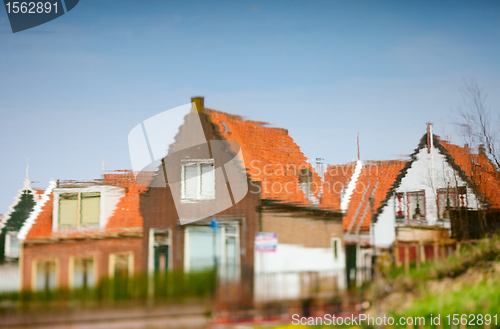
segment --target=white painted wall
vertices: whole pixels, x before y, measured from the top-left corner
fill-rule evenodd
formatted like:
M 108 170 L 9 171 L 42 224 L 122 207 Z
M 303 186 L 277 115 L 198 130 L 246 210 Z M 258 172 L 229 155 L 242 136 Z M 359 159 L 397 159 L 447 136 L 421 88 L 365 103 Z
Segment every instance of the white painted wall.
M 291 299 L 295 299 L 300 297 L 300 290 L 301 284 L 299 272 L 321 272 L 324 277 L 337 277 L 338 285 L 340 289 L 345 289 L 345 252 L 341 243 L 337 259 L 335 259 L 333 248 L 307 248 L 299 245 L 285 244 L 278 244 L 277 248 L 275 252 L 255 252 L 255 299 L 260 300 Z
M 375 245 L 380 248 L 386 248 L 390 247 L 395 240 L 396 235 L 395 206 L 395 200 L 393 195 L 388 201 L 387 205 L 382 209 L 382 213 L 379 214 L 377 222 L 374 224 L 375 240 Z M 370 232 L 371 233 L 372 228 L 371 227 Z M 373 241 L 370 242 L 373 244 Z
M 12 292 L 19 291 L 20 280 L 19 273 L 19 265 L 16 261 L 15 263 L 7 263 L 0 265 L 0 292 Z
M 418 158 L 411 165 L 396 191 L 398 193 L 425 190 L 425 217 L 428 225 L 434 225 L 438 222 L 437 189 L 442 188 L 467 185 L 459 176 L 451 166 L 439 152 L 437 148 L 432 148 L 429 154 L 427 147 L 423 147 L 416 156 Z M 394 195 L 383 209 L 375 225 L 375 244 L 379 247 L 389 247 L 395 240 L 396 213 L 395 206 L 395 198 Z M 477 209 L 479 202 L 471 189 L 467 187 L 467 192 L 468 208 Z

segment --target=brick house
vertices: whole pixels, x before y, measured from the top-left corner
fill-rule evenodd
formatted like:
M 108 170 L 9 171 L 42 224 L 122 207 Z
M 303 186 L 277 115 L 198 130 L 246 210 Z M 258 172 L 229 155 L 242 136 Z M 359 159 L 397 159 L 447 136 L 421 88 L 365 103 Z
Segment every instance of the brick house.
M 371 280 L 371 272 L 373 251 L 371 230 L 374 213 L 382 204 L 396 177 L 407 162 L 394 160 L 386 161 L 358 161 L 342 165 L 329 165 L 325 174 L 324 203 L 333 207 L 338 207 L 343 214 L 343 237 L 346 253 L 346 271 L 350 282 L 356 282 L 359 286 L 363 281 Z
M 279 274 L 292 273 L 295 277 L 295 292 L 287 291 L 279 294 L 278 298 L 297 298 L 301 290 L 299 280 L 301 272 L 332 270 L 342 271 L 344 262 L 341 258 L 342 222 L 338 212 L 322 211 L 319 204 L 321 180 L 291 137 L 285 129 L 265 127 L 265 123 L 247 120 L 241 117 L 206 108 L 202 97 L 191 99 L 195 105 L 190 113 L 186 115 L 172 145 L 162 148 L 179 155 L 179 150 L 190 150 L 178 158 L 168 155 L 163 158 L 156 175 L 150 183 L 150 188 L 141 197 L 141 211 L 144 218 L 144 246 L 149 256 L 142 261 L 150 273 L 172 269 L 182 269 L 187 272 L 217 266 L 221 281 L 238 283 L 244 300 L 251 302 L 255 291 L 259 296 L 259 275 L 274 273 L 274 280 L 280 280 Z M 216 170 L 218 166 L 204 147 L 196 148 L 197 143 L 216 140 L 227 142 L 229 146 L 228 160 L 239 154 L 244 160 L 248 191 L 239 202 L 235 202 L 226 209 L 193 222 L 183 222 L 183 217 L 198 212 L 200 203 L 210 209 L 210 195 L 220 195 L 226 193 L 228 184 Z M 255 235 L 260 231 L 277 233 L 279 244 L 275 253 L 267 253 L 264 257 L 254 249 Z M 332 237 L 339 239 L 337 252 L 333 252 Z M 173 164 L 165 178 L 161 166 Z M 195 132 L 195 122 L 202 127 L 202 133 Z M 202 174 L 207 172 L 211 182 L 209 186 Z M 180 180 L 180 188 L 174 187 Z M 211 227 L 215 222 L 219 227 Z M 294 254 L 297 261 L 292 261 Z M 212 169 L 215 173 L 212 179 Z
M 131 275 L 142 270 L 141 261 L 144 257 L 143 242 L 143 221 L 139 209 L 139 195 L 143 189 L 135 181 L 131 171 L 118 171 L 111 174 L 105 174 L 102 179 L 90 182 L 51 182 L 18 234 L 18 238 L 21 242 L 20 257 L 21 289 L 36 291 L 60 288 L 78 288 L 95 286 L 101 278 L 119 275 Z

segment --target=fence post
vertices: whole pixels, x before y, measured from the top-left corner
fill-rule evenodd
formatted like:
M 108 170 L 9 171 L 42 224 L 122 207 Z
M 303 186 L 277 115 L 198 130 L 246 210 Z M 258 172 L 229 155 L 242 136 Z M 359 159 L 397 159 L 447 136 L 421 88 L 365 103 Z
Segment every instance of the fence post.
M 406 273 L 409 273 L 410 267 L 409 251 L 409 247 L 408 244 L 405 244 L 404 247 L 404 254 L 405 258 L 404 261 L 405 265 L 405 269 Z
M 399 251 L 399 244 L 397 239 L 396 238 L 394 251 L 395 253 L 395 262 L 396 267 L 402 266 L 401 265 L 399 257 L 400 256 Z

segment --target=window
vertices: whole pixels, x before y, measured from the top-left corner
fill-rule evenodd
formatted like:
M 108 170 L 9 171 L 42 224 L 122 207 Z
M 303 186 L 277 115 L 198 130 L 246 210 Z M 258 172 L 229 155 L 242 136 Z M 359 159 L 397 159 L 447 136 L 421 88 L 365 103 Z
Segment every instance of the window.
M 339 238 L 332 238 L 331 241 L 332 249 L 334 257 L 334 260 L 338 260 L 340 255 L 341 242 Z
M 169 258 L 170 230 L 165 230 L 163 231 L 159 230 L 154 233 L 154 271 L 157 272 L 162 273 L 168 270 Z
M 185 232 L 184 261 L 184 270 L 187 272 L 194 272 L 210 270 L 216 267 L 220 278 L 226 281 L 238 281 L 240 277 L 240 242 L 239 227 L 238 223 L 231 222 L 224 222 L 220 227 L 215 230 L 208 226 L 199 225 L 187 227 Z
M 439 219 L 445 219 L 443 218 L 450 219 L 450 213 L 449 211 L 458 207 L 466 207 L 467 201 L 466 195 L 467 190 L 465 186 L 461 186 L 456 188 L 439 188 L 437 191 L 438 205 Z
M 132 278 L 134 274 L 134 256 L 132 252 L 123 252 L 109 255 L 109 277 L 112 278 L 113 282 L 111 286 L 112 291 L 111 294 L 115 299 L 119 299 L 126 298 L 132 293 L 133 286 L 132 285 Z
M 425 219 L 426 210 L 425 205 L 425 190 L 420 190 L 418 191 L 396 193 L 395 198 L 395 203 L 396 219 L 400 220 L 403 219 Z
M 109 276 L 112 278 L 127 278 L 133 275 L 133 268 L 134 260 L 133 255 L 130 251 L 125 253 L 111 254 L 109 260 Z
M 215 183 L 214 166 L 213 161 L 205 161 L 201 162 L 196 162 L 182 165 L 181 196 L 183 200 L 192 200 L 215 199 Z
M 53 260 L 48 260 L 44 261 L 36 261 L 35 270 L 35 291 L 43 291 L 54 290 L 56 287 L 56 262 Z
M 73 259 L 72 283 L 72 287 L 76 289 L 82 289 L 92 288 L 94 285 L 95 274 L 94 269 L 94 257 L 88 257 L 86 258 L 79 258 Z
M 406 205 L 405 198 L 405 193 L 396 193 L 396 219 L 404 219 L 406 218 L 405 213 L 405 203 Z
M 59 228 L 63 229 L 68 228 L 77 228 L 97 226 L 99 225 L 100 211 L 100 192 L 85 192 L 83 193 L 63 193 L 59 195 Z
M 407 203 L 409 216 L 408 219 L 425 219 L 425 194 L 424 189 L 420 191 L 407 192 Z
M 5 256 L 7 257 L 14 258 L 18 258 L 19 256 L 19 243 L 17 237 L 17 233 L 19 232 L 7 232 L 5 242 Z

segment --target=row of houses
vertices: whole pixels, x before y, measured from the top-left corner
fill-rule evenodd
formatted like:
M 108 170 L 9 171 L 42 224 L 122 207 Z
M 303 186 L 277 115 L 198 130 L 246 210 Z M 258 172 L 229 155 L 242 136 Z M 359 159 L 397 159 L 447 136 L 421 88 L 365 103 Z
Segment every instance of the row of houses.
M 5 277 L 12 277 L 0 289 L 43 290 L 67 287 L 72 288 L 93 287 L 103 278 L 147 273 L 151 275 L 176 270 L 195 272 L 216 267 L 220 282 L 229 282 L 240 287 L 239 294 L 246 301 L 294 299 L 335 293 L 372 278 L 374 259 L 383 252 L 391 252 L 396 264 L 419 262 L 446 256 L 461 239 L 478 238 L 498 227 L 500 175 L 481 148 L 478 152 L 446 142 L 433 133 L 431 124 L 408 161 L 359 161 L 315 170 L 285 129 L 274 128 L 230 114 L 206 108 L 202 97 L 194 97 L 191 110 L 182 119 L 182 123 L 164 155 L 142 172 L 127 170 L 110 172 L 93 181 L 52 181 L 45 190 L 32 188 L 28 178 L 5 219 L 0 237 L 4 262 L 0 269 Z M 277 247 L 263 252 L 254 245 L 259 232 L 274 233 L 278 240 Z M 235 175 L 226 164 L 237 158 L 245 166 L 243 183 L 228 176 Z M 213 156 L 223 148 L 222 161 Z M 152 141 L 149 148 L 151 154 L 156 152 Z

